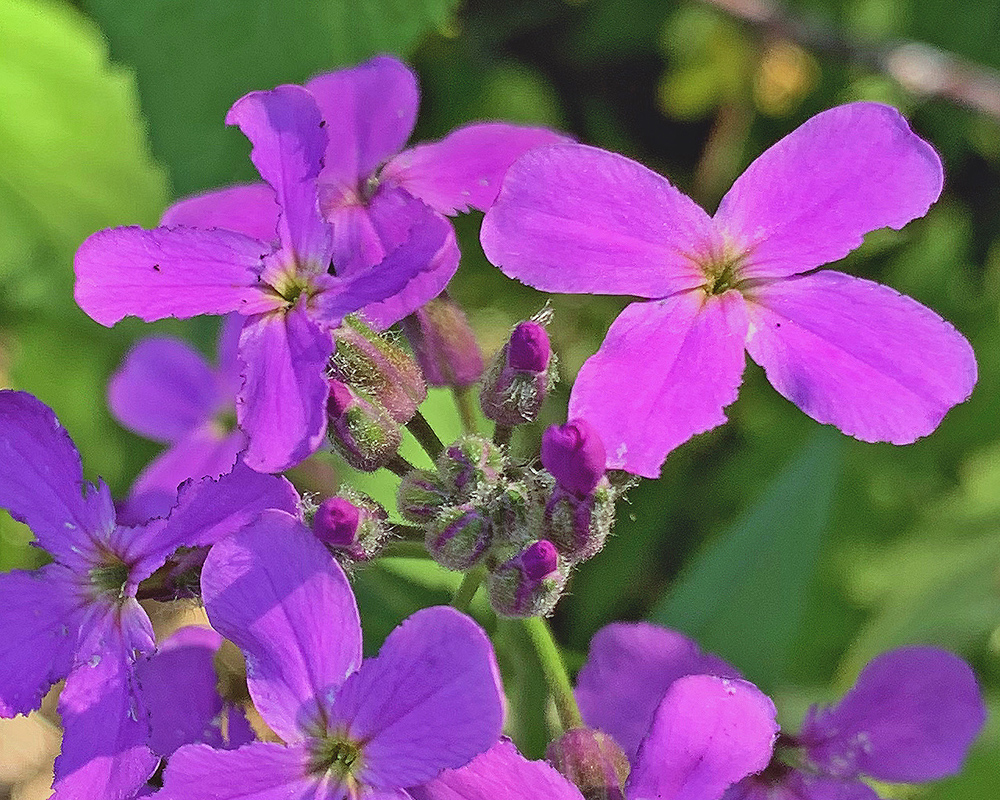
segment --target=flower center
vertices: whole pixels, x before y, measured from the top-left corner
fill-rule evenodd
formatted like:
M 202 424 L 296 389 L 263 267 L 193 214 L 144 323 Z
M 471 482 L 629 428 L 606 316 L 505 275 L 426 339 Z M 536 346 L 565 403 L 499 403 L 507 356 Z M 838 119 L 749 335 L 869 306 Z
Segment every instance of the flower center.
M 732 288 L 737 288 L 740 281 L 739 273 L 743 260 L 743 254 L 736 254 L 727 251 L 719 258 L 701 265 L 707 281 L 702 287 L 709 296 L 722 294 Z
M 362 750 L 359 744 L 341 733 L 324 735 L 313 740 L 308 765 L 309 773 L 319 776 L 329 774 L 342 784 L 351 787 L 356 787 L 358 774 L 363 766 Z
M 130 567 L 115 554 L 109 552 L 104 554 L 102 562 L 91 569 L 88 574 L 90 588 L 93 596 L 120 600 L 125 597 L 125 591 L 130 575 Z

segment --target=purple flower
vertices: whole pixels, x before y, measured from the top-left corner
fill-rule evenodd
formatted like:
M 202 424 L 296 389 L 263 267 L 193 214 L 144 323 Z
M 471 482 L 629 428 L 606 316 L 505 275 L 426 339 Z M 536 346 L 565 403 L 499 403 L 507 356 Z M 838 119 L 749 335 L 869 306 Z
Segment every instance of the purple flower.
M 819 113 L 759 157 L 736 182 L 712 217 L 654 172 L 619 155 L 576 144 L 553 145 L 528 152 L 509 169 L 498 200 L 483 220 L 482 241 L 487 256 L 508 275 L 548 292 L 632 294 L 649 300 L 629 305 L 611 327 L 598 353 L 583 365 L 571 395 L 569 414 L 594 423 L 609 450 L 608 466 L 655 478 L 666 455 L 686 440 L 725 421 L 724 407 L 735 400 L 748 351 L 778 391 L 810 416 L 865 441 L 910 442 L 933 431 L 949 408 L 968 397 L 976 380 L 975 356 L 966 340 L 934 312 L 884 286 L 833 271 L 811 271 L 856 249 L 866 232 L 887 226 L 898 229 L 925 213 L 940 193 L 943 178 L 939 158 L 892 107 L 861 101 Z
M 239 646 L 246 658 L 249 690 L 261 717 L 286 744 L 253 743 L 234 751 L 217 751 L 205 745 L 185 746 L 176 752 L 165 770 L 163 800 L 221 800 L 254 797 L 264 800 L 291 797 L 323 797 L 332 800 L 407 800 L 406 788 L 431 780 L 444 769 L 462 766 L 498 741 L 503 715 L 497 666 L 487 637 L 471 619 L 448 607 L 434 607 L 417 612 L 388 636 L 377 658 L 361 662 L 361 628 L 354 598 L 343 571 L 319 541 L 292 515 L 273 510 L 213 548 L 202 572 L 203 594 L 212 626 Z M 283 542 L 281 557 L 276 559 L 272 543 Z
M 96 321 L 109 326 L 131 313 L 145 320 L 238 312 L 245 320 L 237 349 L 243 383 L 237 396 L 237 421 L 249 440 L 244 460 L 256 470 L 274 472 L 294 466 L 317 449 L 325 436 L 327 385 L 324 372 L 334 347 L 330 331 L 349 313 L 396 295 L 429 266 L 451 232 L 447 223 L 430 214 L 406 229 L 405 242 L 369 269 L 345 270 L 336 263 L 337 242 L 343 231 L 332 228 L 319 214 L 317 181 L 328 139 L 316 101 L 305 88 L 288 85 L 266 92 L 252 92 L 233 104 L 226 122 L 238 125 L 253 143 L 252 160 L 273 191 L 277 212 L 277 243 L 264 222 L 257 225 L 261 239 L 230 230 L 180 226 L 143 230 L 135 227 L 111 229 L 96 233 L 85 241 L 76 254 L 76 300 Z M 405 197 L 400 203 L 422 207 L 420 201 Z
M 108 384 L 108 401 L 113 415 L 123 426 L 139 434 L 169 444 L 168 449 L 150 463 L 137 478 L 126 501 L 119 506 L 118 521 L 122 524 L 138 524 L 156 516 L 165 516 L 176 502 L 177 487 L 189 478 L 218 477 L 231 471 L 246 442 L 246 437 L 235 425 L 235 399 L 241 383 L 237 358 L 237 346 L 243 322 L 239 314 L 228 315 L 222 326 L 218 347 L 218 369 L 211 367 L 199 353 L 182 341 L 166 338 L 148 338 L 134 345 Z
M 24 714 L 38 708 L 45 693 L 58 679 L 67 678 L 58 703 L 64 727 L 63 750 L 55 764 L 55 797 L 124 797 L 143 784 L 158 762 L 148 745 L 149 728 L 145 702 L 136 682 L 135 658 L 153 651 L 153 634 L 149 618 L 136 600 L 137 589 L 178 547 L 210 545 L 269 507 L 296 508 L 297 496 L 286 480 L 260 474 L 241 466 L 220 481 L 205 480 L 183 486 L 169 519 L 155 519 L 137 528 L 117 525 L 111 495 L 103 482 L 95 487 L 84 482 L 79 453 L 51 410 L 28 393 L 0 390 L 0 505 L 33 530 L 38 545 L 50 553 L 54 562 L 32 572 L 15 570 L 0 577 L 0 717 Z
M 586 419 L 574 419 L 563 425 L 550 425 L 542 436 L 540 459 L 546 470 L 554 476 L 559 486 L 578 497 L 587 497 L 605 475 L 606 452 L 598 432 Z

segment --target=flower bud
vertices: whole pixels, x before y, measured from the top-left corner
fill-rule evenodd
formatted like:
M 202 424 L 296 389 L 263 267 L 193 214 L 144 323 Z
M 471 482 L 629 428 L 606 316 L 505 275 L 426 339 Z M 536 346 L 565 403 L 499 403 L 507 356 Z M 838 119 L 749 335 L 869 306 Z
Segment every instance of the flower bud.
M 552 611 L 565 586 L 567 574 L 558 552 L 552 543 L 543 539 L 530 544 L 519 553 L 496 568 L 488 577 L 487 590 L 491 606 L 498 615 L 518 618 L 546 615 Z
M 501 544 L 514 544 L 514 552 L 519 551 L 524 545 L 538 537 L 537 520 L 541 519 L 540 508 L 541 501 L 537 499 L 530 486 L 524 481 L 504 482 L 490 501 L 490 515 L 493 522 L 496 540 L 502 540 Z M 532 519 L 536 520 L 532 525 Z
M 602 476 L 600 483 L 582 498 L 558 484 L 545 508 L 542 533 L 554 543 L 561 554 L 572 564 L 591 558 L 602 548 L 613 526 L 615 515 L 615 494 L 607 479 Z
M 534 421 L 545 398 L 556 382 L 556 362 L 544 325 L 534 319 L 518 323 L 509 340 L 493 360 L 484 376 L 480 397 L 480 404 L 485 415 L 501 425 L 512 426 Z
M 380 404 L 396 422 L 404 423 L 410 420 L 428 393 L 420 369 L 410 354 L 384 336 L 377 333 L 355 315 L 349 315 L 333 333 L 336 347 L 331 363 L 332 377 L 349 385 L 357 392 Z
M 329 547 L 341 560 L 354 561 L 368 561 L 372 559 L 387 538 L 388 532 L 383 523 L 387 515 L 378 503 L 351 492 L 351 499 L 339 496 L 327 498 L 316 509 L 312 525 L 315 535 Z
M 450 498 L 437 473 L 427 470 L 415 469 L 410 471 L 402 478 L 397 495 L 397 503 L 400 513 L 406 520 L 421 524 L 429 522 L 437 516 L 443 506 L 448 502 Z
M 361 397 L 343 382 L 331 378 L 327 410 L 329 419 L 328 436 L 334 447 L 352 467 L 364 471 L 375 471 L 387 463 L 397 452 L 402 436 L 399 424 L 378 404 Z
M 604 476 L 606 468 L 606 452 L 602 441 L 596 429 L 584 419 L 577 419 L 560 426 L 552 425 L 543 433 L 541 448 L 541 461 L 546 470 L 554 476 L 559 486 L 581 498 L 589 494 Z
M 630 770 L 628 758 L 612 737 L 602 732 L 586 728 L 575 728 L 566 732 L 558 739 L 550 744 L 546 753 L 546 759 L 562 774 L 578 787 L 585 800 L 624 800 L 624 785 Z
M 443 293 L 403 320 L 403 330 L 410 342 L 425 379 L 429 385 L 462 388 L 476 383 L 482 374 L 484 366 L 482 355 L 474 334 L 463 311 L 447 294 Z
M 483 498 L 494 490 L 503 474 L 506 465 L 506 461 L 502 451 L 492 441 L 479 436 L 467 435 L 460 438 L 446 448 L 438 458 L 437 466 L 446 490 L 460 501 L 475 500 Z
M 492 527 L 489 519 L 476 508 L 469 504 L 445 508 L 427 529 L 426 540 L 427 549 L 437 562 L 450 569 L 461 571 L 468 570 L 481 560 L 489 547 L 492 539 Z

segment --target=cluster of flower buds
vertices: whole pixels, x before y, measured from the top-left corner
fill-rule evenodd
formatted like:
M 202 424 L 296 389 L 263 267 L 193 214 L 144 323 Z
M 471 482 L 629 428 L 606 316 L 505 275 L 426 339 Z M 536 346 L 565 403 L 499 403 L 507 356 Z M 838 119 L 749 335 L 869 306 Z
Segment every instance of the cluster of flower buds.
M 338 495 L 327 498 L 318 505 L 312 515 L 312 529 L 317 538 L 322 541 L 343 566 L 347 567 L 353 563 L 371 561 L 379 552 L 389 537 L 389 529 L 386 523 L 387 513 L 382 506 L 367 496 L 345 486 Z
M 508 341 L 492 360 L 483 377 L 479 401 L 484 414 L 501 426 L 510 427 L 534 421 L 543 402 L 557 381 L 557 360 L 552 350 L 546 328 L 552 312 L 546 309 L 533 318 L 515 326 Z

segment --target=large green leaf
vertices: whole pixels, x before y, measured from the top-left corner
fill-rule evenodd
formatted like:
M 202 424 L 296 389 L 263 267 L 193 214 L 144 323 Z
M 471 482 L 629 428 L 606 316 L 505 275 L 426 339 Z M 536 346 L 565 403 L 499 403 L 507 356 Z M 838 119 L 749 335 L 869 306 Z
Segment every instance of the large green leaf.
M 743 519 L 699 554 L 661 604 L 651 613 L 652 620 L 680 630 L 696 639 L 703 648 L 723 656 L 758 684 L 773 686 L 784 675 L 802 619 L 807 591 L 814 574 L 824 532 L 828 528 L 833 491 L 840 464 L 840 436 L 826 429 L 817 432 L 800 454 L 783 471 Z
M 457 0 L 164 0 L 83 0 L 82 5 L 93 15 L 107 35 L 114 57 L 135 70 L 155 152 L 170 167 L 175 189 L 182 194 L 252 176 L 245 143 L 237 132 L 225 130 L 224 119 L 227 110 L 239 96 L 254 89 L 267 89 L 281 83 L 300 82 L 318 72 L 357 62 L 380 52 L 408 53 L 428 30 L 445 25 Z

